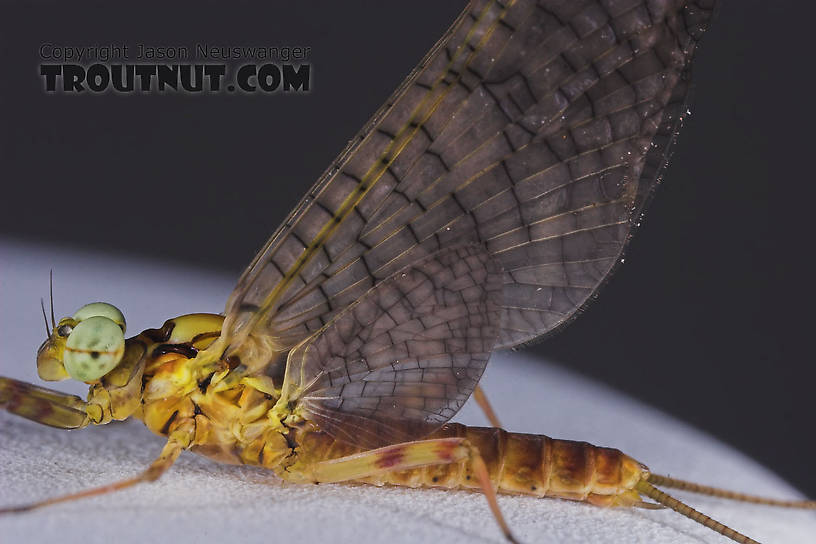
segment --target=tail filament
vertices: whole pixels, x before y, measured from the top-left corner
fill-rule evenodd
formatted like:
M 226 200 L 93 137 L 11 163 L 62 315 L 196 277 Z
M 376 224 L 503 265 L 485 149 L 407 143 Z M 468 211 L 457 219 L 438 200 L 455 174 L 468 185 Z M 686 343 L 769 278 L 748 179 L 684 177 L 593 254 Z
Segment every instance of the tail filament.
M 758 542 L 703 514 L 658 489 L 645 480 L 641 480 L 636 487 L 637 491 L 642 494 L 690 519 L 707 527 L 740 544 L 759 544 Z
M 722 489 L 655 474 L 650 474 L 648 478 L 648 482 L 657 486 L 678 489 L 700 494 L 744 502 L 790 508 L 816 509 L 816 501 L 812 500 L 785 500 L 756 496 Z

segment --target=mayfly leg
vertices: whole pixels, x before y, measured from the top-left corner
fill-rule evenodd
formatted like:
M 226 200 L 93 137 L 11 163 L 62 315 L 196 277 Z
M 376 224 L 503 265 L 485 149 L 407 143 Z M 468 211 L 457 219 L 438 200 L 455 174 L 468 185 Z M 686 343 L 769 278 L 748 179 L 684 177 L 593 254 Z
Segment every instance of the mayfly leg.
M 503 428 L 491 405 L 488 400 L 484 391 L 480 385 L 477 385 L 473 392 L 473 397 L 486 416 L 491 426 L 498 428 Z
M 140 483 L 155 481 L 171 467 L 182 451 L 188 447 L 194 435 L 195 427 L 194 421 L 189 419 L 180 422 L 170 434 L 168 440 L 159 456 L 147 469 L 137 476 L 109 484 L 32 503 L 16 506 L 0 508 L 0 514 L 25 512 L 38 508 L 64 502 L 105 494 L 127 488 Z
M 309 466 L 304 471 L 317 483 L 336 483 L 362 479 L 387 473 L 435 465 L 442 465 L 468 461 L 474 477 L 485 495 L 491 510 L 506 539 L 510 542 L 517 543 L 499 508 L 494 488 L 484 461 L 476 448 L 464 438 L 444 438 L 401 443 L 340 458 L 319 462 Z
M 6 377 L 0 377 L 0 408 L 35 422 L 53 427 L 65 429 L 73 429 L 85 427 L 91 422 L 87 409 L 87 403 L 75 395 L 70 395 Z

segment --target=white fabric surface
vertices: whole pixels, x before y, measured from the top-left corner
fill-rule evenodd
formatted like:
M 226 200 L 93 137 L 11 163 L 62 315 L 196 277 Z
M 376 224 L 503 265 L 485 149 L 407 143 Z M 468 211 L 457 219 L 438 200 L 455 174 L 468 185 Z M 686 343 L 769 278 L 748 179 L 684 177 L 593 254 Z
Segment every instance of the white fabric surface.
M 107 496 L 60 505 L 27 514 L 0 517 L 0 542 L 94 543 L 197 542 L 333 542 L 502 542 L 482 495 L 476 493 L 342 485 L 303 486 L 278 482 L 271 473 L 258 468 L 223 466 L 185 452 L 169 473 L 157 482 Z M 619 448 L 661 473 L 710 484 L 779 497 L 798 497 L 793 488 L 765 468 L 702 433 L 617 392 L 523 353 L 495 355 L 482 382 L 505 426 L 514 431 L 542 433 Z M 44 335 L 37 299 L 48 294 L 48 269 L 54 268 L 57 316 L 69 314 L 88 301 L 102 300 L 117 304 L 127 316 L 130 333 L 162 323 L 166 318 L 193 311 L 221 311 L 234 279 L 147 261 L 23 245 L 0 239 L 0 374 L 37 383 L 34 354 Z M 112 482 L 136 474 L 154 459 L 163 444 L 136 421 L 71 432 L 49 429 L 0 412 L 0 505 L 16 504 Z M 579 543 L 724 543 L 728 540 L 670 511 L 613 510 L 560 500 L 502 496 L 499 501 L 511 527 L 522 542 Z M 711 516 L 767 544 L 816 542 L 815 513 L 741 504 L 676 492 L 677 496 Z M 471 401 L 455 419 L 468 424 L 485 425 L 485 419 Z M 83 394 L 83 385 L 60 383 L 57 389 Z

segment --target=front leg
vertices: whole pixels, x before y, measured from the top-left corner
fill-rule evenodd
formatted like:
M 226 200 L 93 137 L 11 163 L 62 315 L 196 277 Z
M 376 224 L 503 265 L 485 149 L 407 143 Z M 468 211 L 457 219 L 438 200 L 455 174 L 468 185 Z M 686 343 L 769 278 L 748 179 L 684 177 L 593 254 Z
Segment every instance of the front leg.
M 155 481 L 171 467 L 183 450 L 189 447 L 195 434 L 195 423 L 193 419 L 185 419 L 174 423 L 173 429 L 168 436 L 168 440 L 158 458 L 145 470 L 136 476 L 106 485 L 81 491 L 51 498 L 28 504 L 9 507 L 0 507 L 0 515 L 5 514 L 25 512 L 42 507 L 83 498 L 105 494 L 127 488 L 140 483 Z
M 88 404 L 79 397 L 74 395 L 70 395 L 6 377 L 0 377 L 0 408 L 35 422 L 53 427 L 65 429 L 75 429 L 87 426 L 92 420 L 88 413 Z

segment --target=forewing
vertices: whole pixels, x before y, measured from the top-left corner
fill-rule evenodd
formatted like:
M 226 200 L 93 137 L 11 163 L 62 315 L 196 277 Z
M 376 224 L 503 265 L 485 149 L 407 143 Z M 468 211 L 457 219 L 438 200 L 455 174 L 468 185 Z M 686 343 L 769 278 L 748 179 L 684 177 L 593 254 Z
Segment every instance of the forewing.
M 710 18 L 714 0 L 608 0 L 474 1 L 386 104 L 325 173 L 246 270 L 228 302 L 224 334 L 237 356 L 250 335 L 284 352 L 327 324 L 332 317 L 382 279 L 443 247 L 466 240 L 482 243 L 503 266 L 502 328 L 497 346 L 506 347 L 528 342 L 566 323 L 594 294 L 618 260 L 665 163 L 684 110 L 688 68 L 695 46 Z
M 464 404 L 480 378 L 499 334 L 501 285 L 502 277 L 500 266 L 480 245 L 469 245 L 440 251 L 380 282 L 359 300 L 340 313 L 312 339 L 296 347 L 289 355 L 282 397 L 289 403 L 295 402 L 305 417 L 336 438 L 367 448 L 406 441 L 425 436 L 452 417 Z

